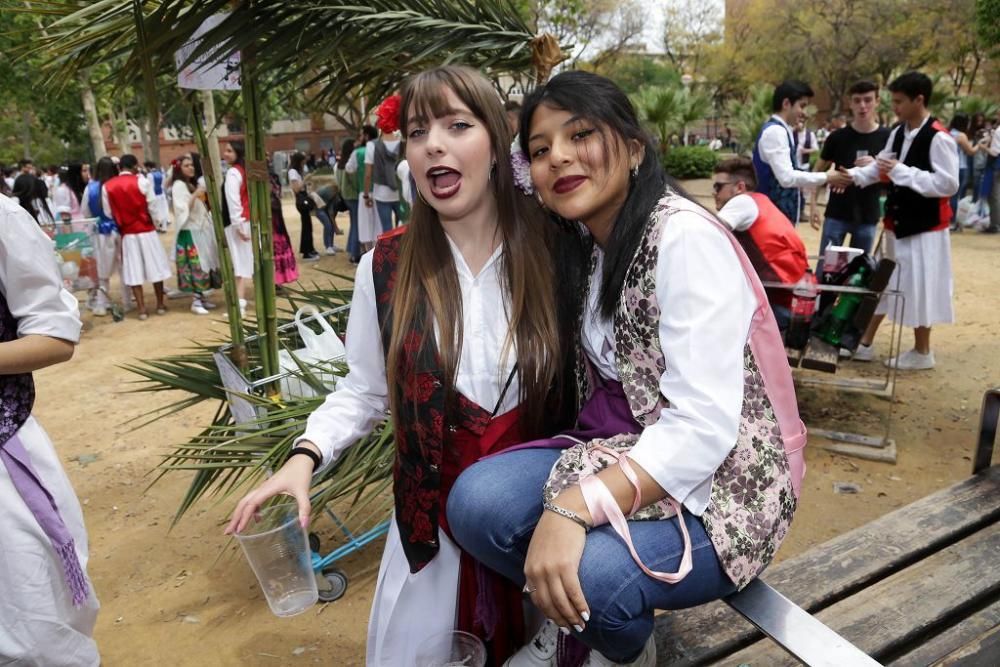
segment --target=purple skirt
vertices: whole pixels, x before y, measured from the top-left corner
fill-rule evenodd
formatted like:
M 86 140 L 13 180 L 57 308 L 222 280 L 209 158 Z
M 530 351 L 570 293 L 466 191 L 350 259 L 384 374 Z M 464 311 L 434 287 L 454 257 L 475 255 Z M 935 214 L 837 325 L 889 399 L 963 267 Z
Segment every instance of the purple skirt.
M 588 442 L 595 439 L 604 439 L 623 434 L 639 434 L 643 427 L 634 419 L 622 386 L 619 381 L 597 379 L 593 393 L 580 412 L 575 429 L 565 431 L 553 437 L 535 440 L 506 449 L 503 453 L 530 448 L 566 448 L 573 445 L 577 441 Z

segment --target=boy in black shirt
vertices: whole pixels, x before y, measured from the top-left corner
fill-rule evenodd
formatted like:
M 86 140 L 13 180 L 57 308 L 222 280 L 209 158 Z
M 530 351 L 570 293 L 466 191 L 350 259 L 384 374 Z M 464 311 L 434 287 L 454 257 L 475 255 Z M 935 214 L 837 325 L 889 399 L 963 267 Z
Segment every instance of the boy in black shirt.
M 824 143 L 820 159 L 816 167 L 816 171 L 825 171 L 832 163 L 839 167 L 846 168 L 868 164 L 874 161 L 874 156 L 885 147 L 890 130 L 879 126 L 876 113 L 878 101 L 878 85 L 870 81 L 858 81 L 848 91 L 853 118 L 850 124 L 831 133 Z M 850 234 L 850 246 L 871 252 L 879 216 L 879 196 L 883 188 L 879 183 L 865 188 L 851 187 L 839 192 L 832 191 L 829 196 L 820 244 L 820 258 L 817 273 L 822 271 L 822 254 L 828 245 L 842 245 L 846 236 Z M 819 228 L 814 221 L 813 228 Z

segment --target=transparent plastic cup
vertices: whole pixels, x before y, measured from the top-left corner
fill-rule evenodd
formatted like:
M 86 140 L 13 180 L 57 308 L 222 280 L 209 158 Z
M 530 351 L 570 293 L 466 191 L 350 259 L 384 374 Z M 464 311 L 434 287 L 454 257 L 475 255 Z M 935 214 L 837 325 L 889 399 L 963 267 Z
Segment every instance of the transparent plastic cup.
M 306 610 L 318 601 L 317 583 L 311 564 L 311 554 L 306 533 L 299 522 L 296 504 L 282 504 L 261 510 L 240 533 L 235 534 L 274 614 L 280 617 L 294 616 Z
M 469 633 L 461 631 L 452 631 L 431 636 L 419 646 L 415 657 L 416 667 L 484 667 L 486 663 L 486 650 L 484 644 L 475 636 Z

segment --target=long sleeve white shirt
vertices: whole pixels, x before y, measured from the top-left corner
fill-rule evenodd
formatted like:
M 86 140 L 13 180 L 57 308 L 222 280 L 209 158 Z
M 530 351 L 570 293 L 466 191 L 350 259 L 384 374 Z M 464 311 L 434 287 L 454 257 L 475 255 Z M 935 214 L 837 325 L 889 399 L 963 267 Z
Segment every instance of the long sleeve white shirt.
M 243 210 L 241 195 L 241 190 L 243 182 L 243 177 L 239 170 L 235 168 L 231 168 L 226 171 L 224 182 L 224 192 L 230 216 L 230 220 L 233 225 L 239 224 L 244 234 L 250 234 L 249 225 L 248 212 Z
M 714 474 L 736 444 L 742 409 L 744 380 L 743 355 L 756 300 L 729 239 L 716 227 L 692 210 L 694 205 L 684 203 L 663 227 L 656 271 L 656 299 L 660 309 L 659 342 L 668 368 L 659 379 L 660 390 L 669 403 L 654 424 L 645 428 L 629 455 L 669 494 L 695 515 L 702 515 L 709 502 Z M 584 349 L 603 378 L 617 380 L 613 323 L 600 318 L 598 308 L 602 256 L 591 279 L 591 283 L 583 330 Z
M 52 242 L 29 215 L 13 200 L 0 194 L 0 288 L 18 325 L 18 336 L 43 335 L 77 343 L 79 339 L 82 324 L 79 315 L 77 299 L 65 289 L 54 256 Z
M 747 194 L 736 194 L 718 211 L 717 217 L 734 231 L 744 231 L 750 228 L 759 216 L 759 208 L 753 198 Z
M 881 157 L 892 151 L 897 132 L 904 131 L 904 139 L 897 163 L 889 173 L 889 178 L 895 185 L 911 189 L 925 197 L 950 197 L 958 191 L 959 162 L 956 141 L 946 132 L 936 132 L 931 142 L 930 151 L 930 160 L 933 171 L 926 171 L 903 163 L 915 137 L 928 121 L 928 116 L 918 128 L 911 129 L 907 126 L 901 125 L 892 130 L 885 146 L 879 155 Z M 877 162 L 861 167 L 855 167 L 848 170 L 857 186 L 866 187 L 877 182 L 880 177 Z
M 793 165 L 793 156 L 791 150 L 792 130 L 779 115 L 775 115 L 771 118 L 777 120 L 780 124 L 767 127 L 762 133 L 758 143 L 758 149 L 762 160 L 770 166 L 775 178 L 782 187 L 789 188 L 795 187 L 799 188 L 820 186 L 826 183 L 826 172 L 810 172 L 795 169 Z
M 124 175 L 135 176 L 139 190 L 144 195 L 147 205 L 147 209 L 152 217 L 155 204 L 155 195 L 146 178 L 140 175 L 136 175 L 129 171 L 123 170 L 119 175 Z M 110 205 L 106 187 L 102 187 L 101 192 L 101 196 L 102 206 L 105 216 L 116 220 L 120 219 L 114 213 Z
M 988 152 L 991 156 L 1000 156 L 1000 126 L 999 128 L 994 129 L 991 136 L 991 140 L 987 148 Z
M 345 343 L 349 372 L 310 417 L 301 440 L 312 441 L 322 452 L 322 465 L 316 474 L 322 474 L 345 450 L 367 434 L 386 417 L 389 402 L 383 351 L 376 307 L 372 267 L 372 251 L 363 256 L 358 266 Z M 502 352 L 509 325 L 506 293 L 501 286 L 502 246 L 497 249 L 477 276 L 472 274 L 459 251 L 449 240 L 461 288 L 464 340 L 456 376 L 456 389 L 467 398 L 490 412 L 496 406 L 515 362 L 513 349 L 504 358 Z M 504 414 L 519 403 L 519 380 L 516 373 L 499 406 L 497 414 Z

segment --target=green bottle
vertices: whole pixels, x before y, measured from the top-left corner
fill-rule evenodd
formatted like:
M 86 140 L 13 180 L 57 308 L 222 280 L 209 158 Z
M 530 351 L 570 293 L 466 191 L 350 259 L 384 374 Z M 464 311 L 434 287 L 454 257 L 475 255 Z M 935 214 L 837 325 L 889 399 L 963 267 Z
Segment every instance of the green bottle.
M 839 346 L 843 332 L 852 320 L 862 300 L 864 295 L 859 293 L 840 293 L 816 334 L 820 339 L 834 346 Z M 862 264 L 854 274 L 850 277 L 844 286 L 862 288 L 866 286 L 871 272 L 868 264 Z

